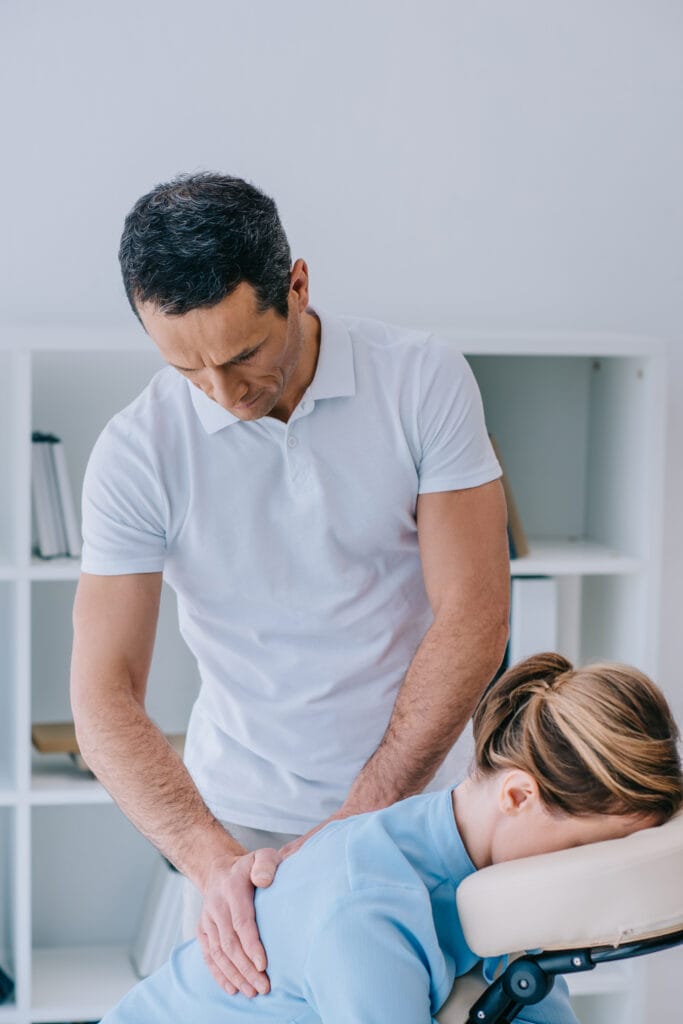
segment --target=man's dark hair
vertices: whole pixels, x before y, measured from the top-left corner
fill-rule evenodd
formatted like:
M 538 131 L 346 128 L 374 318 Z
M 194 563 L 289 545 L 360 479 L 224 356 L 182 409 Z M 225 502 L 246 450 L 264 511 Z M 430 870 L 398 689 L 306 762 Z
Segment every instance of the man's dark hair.
M 199 307 L 214 306 L 245 281 L 255 289 L 259 313 L 271 308 L 286 319 L 288 311 L 287 297 L 290 285 L 291 253 L 274 201 L 244 179 L 211 172 L 179 175 L 168 183 L 160 184 L 139 199 L 126 217 L 119 252 L 119 258 L 125 290 L 133 311 L 139 317 L 137 304 L 152 302 L 165 314 L 180 315 Z

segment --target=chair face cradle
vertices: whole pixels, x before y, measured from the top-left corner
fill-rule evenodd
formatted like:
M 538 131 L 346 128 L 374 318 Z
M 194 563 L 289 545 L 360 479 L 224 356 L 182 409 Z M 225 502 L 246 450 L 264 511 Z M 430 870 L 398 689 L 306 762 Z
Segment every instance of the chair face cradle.
M 459 914 L 467 944 L 480 957 L 500 957 L 522 949 L 544 950 L 514 959 L 506 969 L 467 1010 L 459 1003 L 460 1013 L 450 999 L 438 1017 L 443 1024 L 508 1024 L 524 1006 L 539 1002 L 551 989 L 556 975 L 591 970 L 602 963 L 635 957 L 683 944 L 683 811 L 665 824 L 627 837 L 495 865 L 467 877 L 456 893 Z

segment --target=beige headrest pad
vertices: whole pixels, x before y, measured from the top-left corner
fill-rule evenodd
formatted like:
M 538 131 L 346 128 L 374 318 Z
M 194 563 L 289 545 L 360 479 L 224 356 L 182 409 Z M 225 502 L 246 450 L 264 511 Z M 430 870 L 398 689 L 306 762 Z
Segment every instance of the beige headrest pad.
M 496 956 L 519 950 L 577 948 L 583 946 L 612 945 L 683 929 L 683 811 L 665 825 L 637 832 L 627 837 L 494 865 L 469 876 L 459 887 L 455 896 L 467 945 L 480 957 Z

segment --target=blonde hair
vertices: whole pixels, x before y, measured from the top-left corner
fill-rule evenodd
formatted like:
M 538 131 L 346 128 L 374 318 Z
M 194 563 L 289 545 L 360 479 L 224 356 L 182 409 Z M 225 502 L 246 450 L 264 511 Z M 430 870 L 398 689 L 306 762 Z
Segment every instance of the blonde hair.
M 563 657 L 552 652 L 530 657 L 509 669 L 486 691 L 473 716 L 475 745 L 474 774 L 487 774 L 513 767 L 528 771 L 537 782 L 542 800 L 549 808 L 575 815 L 597 814 L 656 814 L 665 822 L 683 803 L 683 781 L 677 744 L 678 730 L 664 696 L 649 678 L 631 666 L 604 662 L 576 669 Z

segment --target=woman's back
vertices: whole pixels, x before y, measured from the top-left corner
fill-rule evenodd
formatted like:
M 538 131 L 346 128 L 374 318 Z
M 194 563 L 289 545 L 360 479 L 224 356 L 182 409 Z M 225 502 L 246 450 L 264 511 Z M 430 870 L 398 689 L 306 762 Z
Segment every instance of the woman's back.
M 228 996 L 211 977 L 196 941 L 177 948 L 168 964 L 130 993 L 102 1024 L 223 1024 L 227 1022 L 323 1024 L 427 1024 L 449 994 L 455 977 L 469 970 L 478 959 L 466 946 L 458 921 L 454 895 L 460 881 L 475 870 L 457 831 L 450 790 L 408 798 L 391 807 L 330 824 L 280 866 L 272 887 L 258 892 L 256 902 L 258 927 L 269 958 L 270 994 L 249 999 L 242 995 Z M 568 1003 L 566 988 L 562 982 L 541 1005 L 528 1010 L 524 1019 L 549 1024 L 568 1024 L 575 1020 Z M 495 963 L 485 964 L 487 975 L 495 968 Z

